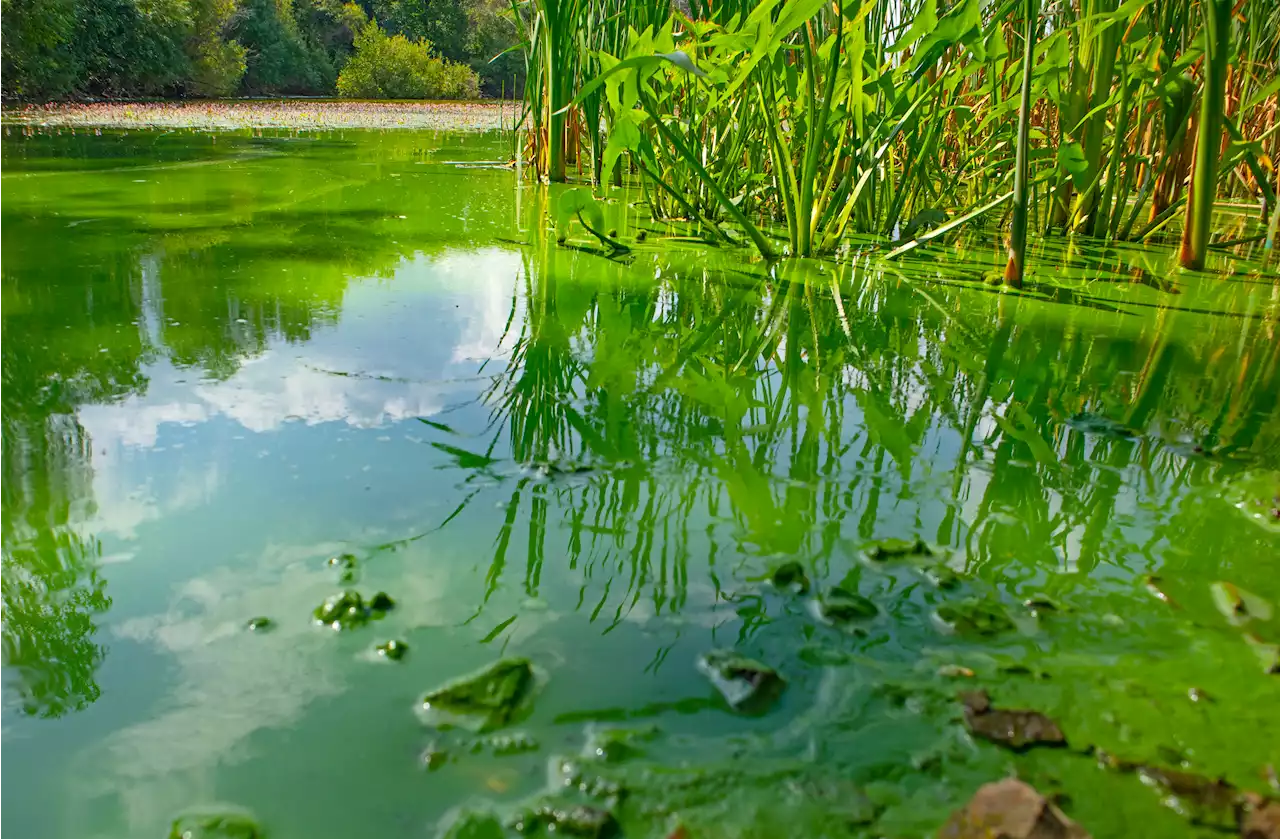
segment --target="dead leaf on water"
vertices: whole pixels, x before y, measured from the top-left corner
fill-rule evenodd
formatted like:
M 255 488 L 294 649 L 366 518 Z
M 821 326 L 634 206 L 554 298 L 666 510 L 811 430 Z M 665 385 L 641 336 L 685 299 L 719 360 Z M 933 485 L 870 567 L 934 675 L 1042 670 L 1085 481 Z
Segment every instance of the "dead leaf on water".
M 1017 779 L 1010 778 L 982 786 L 964 809 L 956 812 L 938 835 L 940 839 L 1089 839 L 1089 834 L 1031 786 Z
M 971 733 L 1019 752 L 1037 745 L 1058 747 L 1066 745 L 1066 739 L 1056 722 L 1039 712 L 1028 710 L 1011 710 L 997 709 L 992 706 L 988 695 L 984 690 L 962 694 L 961 698 L 965 705 L 964 716 L 966 726 Z

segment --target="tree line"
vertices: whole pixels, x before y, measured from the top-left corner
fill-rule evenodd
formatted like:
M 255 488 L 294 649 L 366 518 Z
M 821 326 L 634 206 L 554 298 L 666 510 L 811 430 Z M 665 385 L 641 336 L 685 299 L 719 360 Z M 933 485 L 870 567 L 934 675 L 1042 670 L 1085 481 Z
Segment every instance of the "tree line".
M 339 95 L 366 98 L 469 98 L 510 94 L 523 86 L 524 57 L 506 51 L 517 37 L 503 0 L 273 0 L 1 0 L 3 97 L 7 100 L 38 101 L 93 97 L 218 97 L 244 95 Z

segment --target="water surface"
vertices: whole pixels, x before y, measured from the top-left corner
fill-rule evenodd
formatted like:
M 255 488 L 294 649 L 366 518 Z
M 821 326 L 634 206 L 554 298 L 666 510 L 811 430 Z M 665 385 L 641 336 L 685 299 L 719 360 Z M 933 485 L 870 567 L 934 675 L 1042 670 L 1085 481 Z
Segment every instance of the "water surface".
M 604 727 L 645 728 L 642 755 L 606 769 L 632 792 L 616 810 L 629 836 L 663 836 L 682 820 L 693 836 L 927 836 L 982 783 L 1015 772 L 1050 792 L 1096 837 L 1217 835 L 1127 773 L 1101 769 L 1090 748 L 1263 791 L 1280 760 L 1280 677 L 1265 671 L 1280 634 L 1275 617 L 1235 625 L 1215 607 L 1210 584 L 1221 580 L 1280 606 L 1280 536 L 1272 520 L 1280 466 L 1280 345 L 1274 271 L 1220 257 L 1210 275 L 1179 274 L 1167 247 L 1094 249 L 1054 240 L 1036 254 L 1037 283 L 1021 295 L 990 290 L 981 275 L 999 262 L 998 237 L 978 233 L 887 264 L 871 253 L 840 263 L 763 264 L 678 237 L 621 193 L 610 210 L 631 258 L 607 260 L 581 230 L 557 247 L 545 192 L 503 167 L 508 141 L 498 135 L 354 132 L 287 136 L 109 133 L 5 138 L 3 150 L 3 526 L 5 830 L 28 837 L 159 837 L 185 808 L 224 802 L 250 809 L 275 837 L 428 836 L 459 806 L 512 807 L 561 788 L 548 768 Z M 412 711 L 422 691 L 505 655 L 528 656 L 546 682 L 517 726 L 538 748 L 504 756 L 463 733 L 428 730 Z M 1058 719 L 1071 747 L 1014 753 L 966 734 L 956 693 L 982 686 L 1004 707 L 1034 708 Z M 722 646 L 775 665 L 789 686 L 764 716 L 734 715 L 693 668 L 698 654 Z M 346 633 L 314 625 L 311 609 L 344 586 L 328 558 L 356 556 L 360 592 L 388 591 L 398 604 L 384 619 Z M 864 550 L 884 536 L 926 540 L 957 580 L 947 588 L 912 564 L 867 561 Z M 978 602 L 1007 614 L 1012 626 L 991 635 L 947 634 L 934 612 L 951 602 Z M 853 627 L 818 620 L 810 595 L 839 586 L 872 599 L 880 614 Z M 791 559 L 803 564 L 814 590 L 803 597 L 770 587 L 768 573 Z M 411 648 L 400 663 L 378 661 L 371 646 L 395 637 Z M 419 756 L 432 743 L 449 755 L 429 772 Z M 244 629 L 258 615 L 274 620 L 273 632 Z

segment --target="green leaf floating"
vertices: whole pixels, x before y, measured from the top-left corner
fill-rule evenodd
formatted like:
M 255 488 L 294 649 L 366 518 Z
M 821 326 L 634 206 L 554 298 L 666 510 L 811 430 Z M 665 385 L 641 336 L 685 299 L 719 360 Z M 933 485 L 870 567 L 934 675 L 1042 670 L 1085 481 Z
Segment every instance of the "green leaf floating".
M 507 725 L 525 708 L 534 691 L 536 680 L 532 666 L 528 660 L 521 658 L 506 658 L 443 685 L 425 694 L 419 702 L 419 715 L 426 724 L 439 727 L 456 726 L 479 732 L 490 731 Z

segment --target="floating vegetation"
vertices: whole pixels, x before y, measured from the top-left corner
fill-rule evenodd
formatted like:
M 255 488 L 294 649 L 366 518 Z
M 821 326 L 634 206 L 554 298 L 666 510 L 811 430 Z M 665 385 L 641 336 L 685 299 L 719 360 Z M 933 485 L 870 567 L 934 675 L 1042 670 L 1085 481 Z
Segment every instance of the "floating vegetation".
M 1136 774 L 1143 784 L 1155 790 L 1164 804 L 1195 823 L 1229 830 L 1235 828 L 1248 800 L 1264 801 L 1251 793 L 1248 798 L 1232 784 L 1220 778 L 1211 778 L 1189 771 L 1135 761 L 1126 761 L 1101 750 L 1098 754 L 1099 763 L 1105 768 L 1114 771 Z
M 476 739 L 471 745 L 472 753 L 487 752 L 497 756 L 515 755 L 535 751 L 540 747 L 538 740 L 527 733 L 521 732 L 504 733 Z
M 357 581 L 359 572 L 359 564 L 357 558 L 348 552 L 331 557 L 327 561 L 327 565 L 337 571 L 340 583 L 353 583 Z
M 965 726 L 971 733 L 1016 751 L 1021 751 L 1034 746 L 1066 746 L 1066 738 L 1056 723 L 1044 715 L 1034 711 L 998 709 L 992 706 L 989 696 L 984 690 L 962 694 Z
M 391 661 L 399 661 L 408 653 L 408 646 L 405 642 L 392 639 L 375 646 L 376 655 Z
M 507 835 L 505 826 L 497 816 L 488 812 L 468 810 L 456 815 L 447 824 L 439 835 L 441 839 L 504 839 Z
M 423 769 L 427 771 L 434 771 L 445 765 L 450 760 L 450 752 L 436 742 L 432 742 L 425 747 L 419 754 L 419 762 Z
M 799 595 L 807 594 L 810 588 L 810 582 L 808 576 L 800 562 L 789 561 L 783 563 L 773 570 L 769 577 L 770 582 L 773 586 L 781 591 Z
M 326 130 L 363 128 L 468 131 L 487 131 L 511 127 L 512 107 L 482 102 L 379 102 L 328 100 L 296 101 L 281 100 L 235 101 L 207 101 L 63 103 L 5 109 L 3 122 L 44 128 L 189 129 L 207 131 L 235 131 L 249 129 Z
M 232 809 L 224 810 L 194 811 L 174 819 L 169 832 L 169 839 L 266 839 L 266 835 L 253 816 L 246 812 Z
M 336 630 L 349 630 L 361 627 L 373 620 L 380 619 L 388 611 L 394 607 L 394 603 L 386 593 L 380 591 L 367 601 L 356 591 L 349 589 L 329 597 L 313 611 L 314 620 L 319 624 L 326 625 Z
M 835 586 L 821 595 L 816 601 L 818 614 L 825 621 L 837 626 L 844 626 L 876 617 L 879 613 L 879 609 L 874 602 L 862 595 Z
M 584 757 L 609 763 L 618 763 L 644 754 L 644 745 L 655 739 L 659 733 L 657 726 L 652 725 L 638 728 L 600 727 L 590 729 L 583 752 Z
M 418 704 L 419 714 L 425 723 L 437 727 L 460 726 L 480 733 L 506 726 L 526 708 L 535 689 L 535 677 L 532 665 L 524 658 L 511 658 L 500 660 L 473 673 L 463 676 L 425 694 Z
M 995 601 L 974 597 L 970 597 L 945 603 L 936 609 L 933 616 L 935 625 L 944 632 L 951 634 L 981 636 L 991 636 L 1013 630 L 1015 626 L 1002 605 Z
M 729 650 L 712 650 L 698 657 L 697 668 L 712 684 L 733 710 L 748 713 L 760 713 L 769 709 L 783 691 L 785 682 L 777 671 L 767 665 Z
M 571 805 L 559 806 L 548 804 L 519 814 L 508 821 L 508 825 L 518 834 L 527 836 L 540 834 L 569 836 L 575 839 L 608 839 L 618 833 L 618 823 L 610 811 L 601 808 L 584 805 Z
M 561 191 L 517 183 L 514 173 L 440 166 L 442 159 L 499 160 L 505 138 L 348 133 L 301 140 L 134 132 L 130 137 L 5 137 L 5 653 L 18 763 L 55 780 L 114 759 L 140 795 L 172 795 L 173 767 L 249 796 L 272 793 L 244 780 L 287 776 L 300 764 L 325 788 L 350 788 L 351 755 L 315 756 L 349 742 L 380 805 L 365 812 L 339 797 L 247 800 L 289 836 L 323 824 L 392 835 L 475 798 L 608 811 L 627 836 L 931 836 L 981 783 L 1015 772 L 1098 836 L 1151 824 L 1153 835 L 1198 829 L 1163 803 L 1192 798 L 1177 771 L 1268 794 L 1269 712 L 1279 697 L 1275 529 L 1241 518 L 1240 470 L 1263 476 L 1275 467 L 1276 302 L 1267 269 L 1221 254 L 1218 275 L 1178 272 L 1168 248 L 1091 245 L 1083 234 L 1041 240 L 1033 209 L 1026 289 L 995 295 L 975 281 L 1006 253 L 998 216 L 942 230 L 1000 182 L 991 168 L 950 194 L 887 186 L 907 175 L 901 148 L 836 171 L 881 193 L 855 210 L 845 240 L 859 258 L 759 264 L 711 230 L 745 241 L 731 221 L 652 217 L 645 191 L 680 172 L 646 121 L 642 148 L 618 154 L 626 186 L 570 220 L 566 250 L 553 246 L 552 209 Z M 159 520 L 136 528 L 137 556 L 152 557 L 243 512 L 246 530 L 200 545 L 157 580 L 126 565 L 111 513 L 109 466 L 123 444 L 130 480 L 154 482 Z M 790 144 L 803 143 L 808 49 L 798 36 L 750 89 L 786 112 Z M 99 697 L 103 661 L 156 689 L 156 714 L 140 720 L 80 711 Z M 689 119 L 712 81 L 698 78 L 654 107 L 678 141 L 714 146 L 717 114 Z M 49 790 L 112 836 L 137 832 L 93 778 Z M 1025 38 L 1018 18 L 991 29 L 991 55 L 963 84 L 1014 77 Z M 1070 124 L 1049 122 L 1031 130 L 1032 209 L 1061 198 L 1044 151 Z M 351 628 L 393 609 L 371 634 L 284 636 L 298 627 L 273 604 L 318 605 L 325 620 Z M 888 215 L 909 219 L 924 206 L 948 212 L 910 251 L 885 262 Z M 46 823 L 49 800 L 16 796 L 5 823 L 61 836 L 80 821 Z M 967 92 L 942 84 L 915 113 L 967 121 Z M 1111 776 L 1093 765 L 1088 744 L 1123 749 L 1152 769 Z M 245 723 L 217 738 L 179 738 L 194 713 Z M 92 735 L 77 762 L 57 748 L 60 715 Z M 577 217 L 631 248 L 632 262 L 607 261 Z M 234 456 L 236 480 L 192 484 L 196 456 L 215 466 Z M 317 552 L 337 531 L 367 536 L 348 561 Z M 274 636 L 245 638 L 246 603 L 280 621 Z M 411 630 L 416 648 L 400 666 L 369 666 L 376 642 L 397 653 Z M 906 50 L 863 79 L 868 98 L 881 98 Z M 269 516 L 238 476 L 241 468 L 286 507 Z M 761 179 L 727 195 L 755 213 L 770 186 Z M 419 710 L 432 729 L 406 735 L 414 691 L 435 686 Z M 163 502 L 171 482 L 210 503 L 175 511 Z M 966 706 L 964 723 L 955 693 L 984 686 L 997 701 Z M 1158 137 L 1138 158 L 1154 184 L 1162 169 Z M 1160 133 L 1163 108 L 1146 82 L 1148 128 Z M 540 673 L 512 655 L 547 663 L 555 681 L 535 698 Z M 1214 457 L 1186 457 L 1168 439 L 1198 440 Z M 966 150 L 942 142 L 928 162 L 948 166 Z M 691 666 L 697 653 L 716 647 L 732 656 Z M 716 196 L 680 195 L 706 215 Z M 819 101 L 828 51 L 814 54 Z M 1071 76 L 1035 77 L 1036 95 Z M 567 110 L 567 131 L 581 131 L 587 116 Z M 439 683 L 484 664 L 483 678 Z M 1128 430 L 1075 416 L 1086 408 Z M 1076 748 L 1051 749 L 1055 726 Z M 715 177 L 724 158 L 697 154 Z

